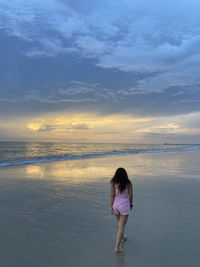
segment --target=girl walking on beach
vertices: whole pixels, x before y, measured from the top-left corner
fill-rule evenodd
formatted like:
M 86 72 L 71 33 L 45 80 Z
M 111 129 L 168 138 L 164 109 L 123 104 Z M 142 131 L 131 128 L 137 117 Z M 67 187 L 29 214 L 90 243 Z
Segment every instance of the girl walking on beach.
M 119 252 L 121 251 L 120 247 L 120 243 L 122 243 L 126 241 L 126 237 L 124 236 L 124 232 L 128 217 L 133 206 L 133 193 L 132 184 L 128 177 L 126 170 L 123 168 L 118 168 L 115 173 L 114 177 L 111 180 L 111 189 L 110 206 L 110 210 L 111 214 L 114 214 L 118 222 L 118 229 L 116 237 L 115 252 Z

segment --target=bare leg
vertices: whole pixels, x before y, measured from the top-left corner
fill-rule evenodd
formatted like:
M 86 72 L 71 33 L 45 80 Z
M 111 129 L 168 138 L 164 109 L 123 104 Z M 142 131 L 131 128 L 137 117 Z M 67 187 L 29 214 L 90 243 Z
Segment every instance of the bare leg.
M 123 244 L 126 240 L 126 237 L 124 235 L 124 231 L 122 237 L 121 241 Z M 118 221 L 119 221 L 120 215 L 121 214 L 115 214 L 115 216 L 117 220 Z
M 120 215 L 121 214 L 115 214 L 115 216 L 117 220 L 118 221 L 119 221 Z
M 122 215 L 120 214 L 118 222 L 118 229 L 116 239 L 115 252 L 119 252 L 120 250 L 120 248 L 119 248 L 121 240 L 122 240 L 124 231 L 128 217 L 128 215 Z

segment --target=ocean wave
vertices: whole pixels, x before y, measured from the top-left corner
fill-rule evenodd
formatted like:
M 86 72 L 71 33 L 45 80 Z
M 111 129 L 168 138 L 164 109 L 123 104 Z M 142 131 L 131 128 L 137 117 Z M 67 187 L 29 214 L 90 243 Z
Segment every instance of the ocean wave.
M 158 149 L 138 150 L 115 152 L 106 153 L 77 155 L 65 156 L 63 157 L 59 156 L 55 157 L 51 157 L 47 158 L 48 157 L 41 158 L 37 158 L 29 160 L 25 160 L 15 161 L 0 163 L 0 168 L 3 167 L 16 166 L 41 163 L 52 162 L 57 161 L 72 160 L 88 158 L 92 158 L 110 156 L 126 155 L 135 154 L 154 153 L 168 152 L 179 151 L 187 151 L 200 149 L 200 146 L 196 146 L 194 147 L 188 147 L 174 148 Z

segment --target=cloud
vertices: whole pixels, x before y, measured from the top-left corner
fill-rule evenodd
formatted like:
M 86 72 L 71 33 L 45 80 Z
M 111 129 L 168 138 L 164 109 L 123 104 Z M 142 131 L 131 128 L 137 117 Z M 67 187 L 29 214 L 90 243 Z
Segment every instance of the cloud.
M 4 0 L 1 4 L 0 9 L 2 17 L 0 26 L 10 34 L 31 41 L 36 41 L 45 48 L 54 52 L 64 52 L 70 43 L 71 48 L 77 50 L 84 55 L 93 56 L 100 59 L 100 63 L 104 63 L 113 57 L 117 57 L 121 53 L 125 55 L 120 58 L 128 62 L 128 56 L 139 53 L 140 58 L 145 50 L 144 58 L 149 54 L 157 50 L 162 57 L 163 51 L 167 50 L 176 54 L 176 49 L 181 43 L 189 40 L 195 37 L 198 31 L 196 8 L 200 6 L 193 0 L 190 4 L 184 3 L 193 14 L 193 16 L 187 17 L 188 10 L 184 9 L 181 18 L 179 10 L 175 8 L 173 13 L 165 10 L 171 10 L 172 3 L 164 3 L 160 4 L 156 1 L 151 0 L 149 4 L 141 1 L 117 3 L 114 1 L 95 1 L 92 5 L 90 0 L 83 3 L 79 1 L 47 1 L 40 2 L 36 1 L 30 1 L 25 3 L 20 0 L 16 0 L 11 3 Z M 175 17 L 182 23 L 176 23 L 169 18 Z M 108 57 L 100 58 L 106 53 Z M 177 1 L 173 6 L 179 6 Z M 92 53 L 88 53 L 91 48 Z M 193 25 L 193 31 L 190 30 Z M 159 14 L 157 11 L 159 6 Z M 57 40 L 55 45 L 55 38 Z M 138 58 L 132 57 L 136 60 Z
M 43 57 L 53 57 L 64 54 L 66 55 L 67 54 L 75 53 L 79 50 L 78 49 L 70 47 L 64 47 L 60 40 L 51 40 L 47 39 L 39 42 L 42 44 L 38 47 L 33 47 L 29 50 L 24 53 L 24 55 L 30 57 L 34 58 Z
M 32 0 L 28 1 L 16 0 L 10 1 L 2 0 L 0 4 L 1 55 L 2 63 L 0 105 L 1 116 L 9 116 L 26 113 L 31 115 L 53 111 L 78 112 L 87 112 L 105 115 L 112 114 L 131 114 L 139 117 L 158 116 L 167 117 L 199 111 L 200 86 L 199 70 L 200 64 L 199 47 L 200 41 L 198 12 L 200 5 L 196 0 L 182 2 L 181 7 L 179 1 L 159 2 L 155 0 L 147 1 L 142 0 L 132 1 L 97 0 L 93 1 L 67 0 Z M 43 131 L 54 130 L 51 125 L 47 124 Z
M 43 127 L 44 121 L 43 119 L 37 119 L 36 121 L 29 123 L 28 122 L 27 128 L 34 131 L 38 131 L 39 130 Z
M 57 1 L 53 0 L 40 2 L 34 0 L 25 3 L 21 0 L 17 0 L 10 2 L 3 0 L 0 6 L 1 19 L 0 20 L 0 27 L 10 35 L 26 40 L 30 47 L 24 51 L 24 55 L 34 58 L 43 57 L 55 57 L 61 55 L 73 55 L 77 58 L 94 58 L 97 66 L 108 68 L 117 68 L 121 70 L 130 71 L 162 72 L 160 85 L 164 79 L 172 80 L 171 85 L 179 83 L 182 79 L 187 80 L 187 83 L 193 83 L 197 75 L 196 70 L 194 73 L 194 64 L 196 69 L 200 67 L 199 64 L 200 60 L 198 50 L 200 40 L 197 11 L 200 5 L 196 0 L 190 1 L 190 5 L 186 0 L 180 7 L 178 1 L 169 1 L 165 3 L 152 0 L 147 3 L 144 1 L 123 1 L 124 3 L 112 1 L 94 1 L 91 5 L 91 1 L 71 1 L 67 0 Z M 153 88 L 158 87 L 157 82 L 153 78 L 150 87 Z
M 179 11 L 179 3 L 170 1 L 161 4 L 156 1 L 152 0 L 148 3 L 141 1 L 117 3 L 113 1 L 94 1 L 93 5 L 90 1 L 84 1 L 84 4 L 78 0 L 73 2 L 68 0 L 56 1 L 44 1 L 42 5 L 35 1 L 31 1 L 22 4 L 21 0 L 16 0 L 11 3 L 4 0 L 1 4 L 0 9 L 2 17 L 0 25 L 2 29 L 6 30 L 10 35 L 13 35 L 33 43 L 33 46 L 23 54 L 31 57 L 48 56 L 52 57 L 61 54 L 72 54 L 77 53 L 83 57 L 91 57 L 97 59 L 97 65 L 103 67 L 113 67 L 125 70 L 141 70 L 141 69 L 153 71 L 163 70 L 173 72 L 175 63 L 180 64 L 188 60 L 196 60 L 192 57 L 198 56 L 198 49 L 200 40 L 199 29 L 197 22 L 198 18 L 196 8 L 200 6 L 195 0 L 191 1 L 189 6 L 186 1 L 182 7 L 182 15 Z M 188 16 L 189 11 L 192 12 L 193 16 Z M 173 12 L 170 11 L 173 5 Z M 197 58 L 196 62 L 200 62 Z
M 75 96 L 78 94 L 75 92 L 74 91 L 72 95 L 70 92 L 70 90 L 58 89 L 57 92 L 52 92 L 52 94 L 48 96 L 44 96 L 39 92 L 37 90 L 33 91 L 27 93 L 22 96 L 14 96 L 11 98 L 0 98 L 0 102 L 10 103 L 14 103 L 19 104 L 35 102 L 43 104 L 55 104 L 53 105 L 69 103 L 75 104 L 78 103 L 95 101 L 95 99 L 90 98 L 92 97 L 84 98 L 76 98 L 63 97 L 64 95 L 71 96 Z M 88 89 L 88 93 L 90 92 Z
M 197 140 L 197 137 L 200 133 L 199 114 L 200 116 L 199 112 L 197 113 L 193 113 L 189 114 L 170 117 L 161 118 L 157 117 L 157 119 L 152 120 L 148 123 L 144 124 L 144 127 L 140 127 L 136 132 L 140 133 L 147 136 L 153 135 L 166 136 L 173 136 L 173 135 L 177 137 L 187 136 L 194 136 Z
M 1 123 L 0 128 L 0 136 L 1 140 L 25 140 L 48 141 L 59 141 L 100 142 L 124 142 L 135 143 L 139 142 L 146 143 L 156 143 L 173 142 L 182 143 L 186 142 L 191 143 L 200 143 L 199 135 L 200 135 L 199 113 L 195 113 L 188 115 L 182 115 L 171 117 L 162 117 L 162 116 L 143 118 L 139 118 L 131 116 L 123 115 L 101 116 L 88 113 L 80 114 L 76 113 L 66 114 L 53 113 L 51 114 L 46 114 L 41 117 L 30 118 L 10 119 Z
M 71 118 L 67 116 L 57 117 L 54 116 L 52 119 L 47 116 L 47 117 L 40 119 L 35 119 L 28 123 L 27 122 L 26 128 L 32 131 L 32 132 L 43 133 L 50 133 L 55 134 L 60 132 L 63 133 L 65 132 L 82 131 L 90 129 L 90 124 L 87 119 L 83 117 L 85 121 L 85 123 L 81 122 L 81 119 L 76 116 Z
M 41 127 L 35 130 L 42 133 L 43 132 L 53 132 L 66 131 L 64 132 L 73 131 L 77 131 L 88 130 L 89 128 L 87 124 L 80 123 L 78 124 L 74 124 L 76 125 L 72 124 L 69 123 L 65 125 L 44 125 Z
M 88 36 L 90 35 L 86 36 L 82 36 L 78 37 L 76 41 L 76 45 L 77 45 L 79 49 L 83 51 L 83 55 L 87 57 L 99 57 L 100 55 L 108 53 L 108 52 L 110 49 L 108 45 L 104 42 L 97 39 L 92 36 Z
M 200 135 L 200 112 L 194 112 L 196 113 L 187 114 L 183 117 L 177 117 L 176 120 L 178 124 L 179 124 L 181 128 L 188 129 L 192 129 L 193 132 L 198 132 Z
M 149 88 L 137 89 L 137 86 L 125 89 L 113 90 L 101 87 L 100 83 L 88 83 L 80 81 L 71 81 L 66 87 L 50 90 L 45 93 L 41 91 L 35 90 L 28 92 L 21 96 L 13 95 L 10 97 L 0 99 L 1 104 L 0 109 L 3 113 L 6 107 L 7 112 L 4 116 L 13 116 L 13 109 L 16 115 L 26 112 L 26 114 L 38 114 L 46 112 L 60 111 L 71 112 L 87 112 L 105 115 L 112 114 L 131 114 L 140 117 L 153 117 L 162 116 L 164 117 L 190 113 L 192 112 L 199 111 L 200 94 L 199 85 L 187 86 L 172 86 L 162 90 L 154 88 L 155 92 L 147 91 Z

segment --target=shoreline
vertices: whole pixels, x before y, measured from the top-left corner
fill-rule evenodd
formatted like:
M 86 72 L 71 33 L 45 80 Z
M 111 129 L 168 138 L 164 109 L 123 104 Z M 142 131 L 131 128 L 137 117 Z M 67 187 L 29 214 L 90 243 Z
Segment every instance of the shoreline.
M 187 151 L 196 150 L 200 150 L 200 147 L 185 147 L 181 148 L 159 149 L 143 150 L 133 151 L 119 152 L 113 153 L 89 154 L 75 155 L 63 157 L 56 157 L 49 158 L 37 159 L 20 161 L 0 163 L 0 169 L 2 168 L 16 166 L 20 166 L 34 164 L 63 161 L 73 160 L 77 160 L 95 158 L 107 157 L 116 156 L 122 156 L 140 154 L 159 153 L 170 152 Z

